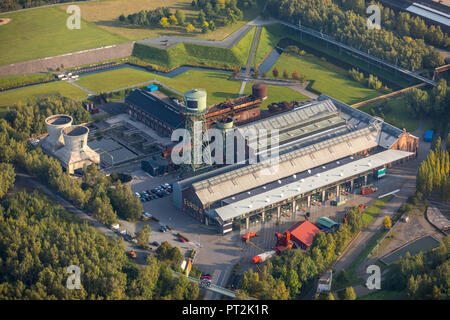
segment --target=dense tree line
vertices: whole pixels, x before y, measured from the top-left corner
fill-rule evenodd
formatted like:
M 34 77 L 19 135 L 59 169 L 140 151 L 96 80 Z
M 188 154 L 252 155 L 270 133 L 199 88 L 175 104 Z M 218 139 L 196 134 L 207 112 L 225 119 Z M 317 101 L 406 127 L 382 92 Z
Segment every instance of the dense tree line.
M 279 255 L 275 255 L 263 266 L 262 270 L 259 274 L 250 270 L 245 272 L 240 282 L 239 289 L 243 295 L 247 295 L 259 299 L 293 299 L 300 293 L 302 288 L 316 276 L 322 273 L 329 268 L 334 260 L 340 255 L 351 240 L 362 228 L 363 224 L 361 215 L 358 208 L 354 207 L 347 212 L 347 223 L 341 225 L 338 231 L 333 234 L 326 235 L 322 232 L 317 233 L 314 238 L 312 246 L 306 251 L 297 249 L 288 249 L 284 251 Z
M 168 265 L 150 254 L 147 260 L 148 265 L 140 269 L 125 256 L 125 246 L 123 242 L 108 238 L 92 227 L 69 214 L 60 206 L 46 200 L 44 196 L 36 191 L 31 194 L 22 191 L 13 196 L 0 205 L 0 299 L 194 299 L 198 297 L 199 289 L 197 285 L 189 282 L 183 277 L 176 278 Z M 69 275 L 66 270 L 69 265 L 75 265 L 81 268 L 81 289 L 70 290 L 65 286 Z
M 449 174 L 450 170 L 450 158 L 448 150 L 445 149 L 441 150 L 441 138 L 439 137 L 437 141 L 435 149 L 430 151 L 426 159 L 421 164 L 418 170 L 416 182 L 416 191 L 426 196 L 430 196 L 433 191 L 440 195 L 441 200 L 448 202 L 450 202 L 450 178 Z
M 28 138 L 33 135 L 45 133 L 46 129 L 44 121 L 48 115 L 60 113 L 71 115 L 74 120 L 74 124 L 90 120 L 90 115 L 79 103 L 67 98 L 59 97 L 45 97 L 25 105 L 19 105 L 11 109 L 4 119 L 0 119 L 0 162 L 10 163 L 23 169 L 30 174 L 36 177 L 42 182 L 48 185 L 77 206 L 91 211 L 102 223 L 111 224 L 117 222 L 117 214 L 126 220 L 136 220 L 141 216 L 142 206 L 139 200 L 133 194 L 129 186 L 123 184 L 118 180 L 112 182 L 110 178 L 99 172 L 95 165 L 84 168 L 84 175 L 81 182 L 70 177 L 62 168 L 58 160 L 43 153 L 40 147 L 34 147 L 28 143 Z
M 17 10 L 28 8 L 41 6 L 54 4 L 61 3 L 71 2 L 78 1 L 82 1 L 80 0 L 2 0 L 0 3 L 0 12 L 12 11 Z
M 25 138 L 28 138 L 33 135 L 38 135 L 47 132 L 45 121 L 46 118 L 51 115 L 64 113 L 73 117 L 73 124 L 78 124 L 87 122 L 92 120 L 90 113 L 81 107 L 80 103 L 69 98 L 60 96 L 56 96 L 52 96 L 34 99 L 30 100 L 25 104 L 20 103 L 16 106 L 12 106 L 5 116 L 5 118 L 16 132 Z
M 406 93 L 406 101 L 408 105 L 408 110 L 411 116 L 417 118 L 421 118 L 427 116 L 447 122 L 450 120 L 450 113 L 448 109 L 450 105 L 450 90 L 447 85 L 446 81 L 443 79 L 439 81 L 438 85 L 431 90 L 425 90 L 414 88 Z
M 14 168 L 11 164 L 5 163 L 0 163 L 0 199 L 4 197 L 7 193 L 14 185 L 15 179 L 15 175 Z
M 439 299 L 446 300 L 450 299 L 450 236 L 446 236 L 443 240 L 438 248 L 427 252 L 422 252 L 414 256 L 412 256 L 408 253 L 391 267 L 385 279 L 382 283 L 382 287 L 388 290 L 402 291 L 406 291 L 407 295 L 410 299 Z
M 435 67 L 444 63 L 444 59 L 434 48 L 427 45 L 423 39 L 414 39 L 410 37 L 401 37 L 396 35 L 391 31 L 382 28 L 378 30 L 374 29 L 370 31 L 367 27 L 367 17 L 360 14 L 352 7 L 347 10 L 339 7 L 339 5 L 331 0 L 268 0 L 267 11 L 271 14 L 280 19 L 297 25 L 299 21 L 304 25 L 320 31 L 335 38 L 340 41 L 358 49 L 368 52 L 373 55 L 399 65 L 405 68 L 416 70 L 426 67 Z

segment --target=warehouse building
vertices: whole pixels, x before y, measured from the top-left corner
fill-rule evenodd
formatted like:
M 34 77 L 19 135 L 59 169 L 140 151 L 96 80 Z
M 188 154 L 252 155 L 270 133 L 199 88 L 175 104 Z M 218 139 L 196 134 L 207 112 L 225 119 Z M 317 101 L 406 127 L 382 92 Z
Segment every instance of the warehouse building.
M 234 229 L 247 229 L 252 222 L 263 222 L 274 218 L 279 219 L 283 211 L 293 212 L 310 207 L 312 202 L 322 202 L 336 198 L 342 190 L 352 191 L 359 186 L 365 185 L 385 174 L 387 168 L 417 156 L 418 138 L 367 114 L 326 96 L 320 96 L 318 100 L 311 103 L 277 115 L 251 123 L 239 128 L 272 129 L 279 129 L 279 146 L 272 146 L 279 151 L 278 167 L 268 174 L 267 170 L 273 170 L 262 161 L 255 164 L 241 163 L 220 168 L 179 182 L 174 185 L 174 205 L 204 223 L 216 225 L 219 232 L 224 234 Z

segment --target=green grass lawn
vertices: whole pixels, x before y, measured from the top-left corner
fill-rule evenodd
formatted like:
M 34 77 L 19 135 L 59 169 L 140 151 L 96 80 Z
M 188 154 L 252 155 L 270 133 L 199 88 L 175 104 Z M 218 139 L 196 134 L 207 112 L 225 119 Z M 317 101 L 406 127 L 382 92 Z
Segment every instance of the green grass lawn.
M 29 10 L 20 12 L 9 13 L 0 15 L 3 18 L 10 18 L 13 20 L 5 25 L 0 26 L 0 64 L 5 65 L 17 62 L 30 60 L 93 48 L 119 43 L 128 41 L 124 38 L 110 33 L 91 23 L 81 20 L 81 29 L 68 30 L 66 23 L 69 15 L 57 7 L 49 7 Z
M 60 94 L 67 97 L 77 100 L 87 97 L 87 93 L 84 91 L 74 86 L 63 81 L 54 82 L 43 84 L 17 89 L 9 90 L 11 91 L 0 92 L 0 109 L 7 106 L 11 106 L 20 102 L 25 103 L 31 98 L 51 95 Z
M 267 87 L 268 91 L 268 95 L 267 99 L 263 101 L 261 105 L 261 109 L 267 109 L 268 105 L 275 102 L 288 101 L 288 102 L 293 101 L 300 101 L 309 99 L 309 97 L 303 95 L 287 87 L 281 86 L 268 85 Z M 252 83 L 247 83 L 244 93 L 249 95 L 251 92 Z
M 215 21 L 217 28 L 214 32 L 203 33 L 199 27 L 192 33 L 186 32 L 184 27 L 178 26 L 165 28 L 161 27 L 151 27 L 130 25 L 125 23 L 121 23 L 118 18 L 121 14 L 127 15 L 144 10 L 152 10 L 161 7 L 169 7 L 173 13 L 177 10 L 184 12 L 186 19 L 186 23 L 193 23 L 198 17 L 201 8 L 191 6 L 191 0 L 109 0 L 107 1 L 95 1 L 78 4 L 81 9 L 83 18 L 87 21 L 94 23 L 103 29 L 109 32 L 131 40 L 137 40 L 165 35 L 170 36 L 183 36 L 214 40 L 222 40 L 227 37 L 258 16 L 265 2 L 264 0 L 258 0 L 258 8 L 251 8 L 243 10 L 243 20 L 231 25 L 223 26 L 220 18 Z M 67 5 L 58 6 L 62 12 L 66 10 Z
M 82 77 L 77 82 L 77 84 L 97 93 L 106 92 L 149 81 L 156 80 L 160 81 L 178 91 L 184 92 L 194 88 L 202 88 L 207 90 L 207 100 L 209 105 L 224 101 L 227 98 L 233 98 L 238 96 L 241 83 L 236 81 L 228 81 L 229 75 L 224 73 L 196 70 L 188 71 L 174 78 L 170 78 L 147 72 L 130 68 L 125 68 L 94 74 Z
M 373 115 L 384 118 L 385 121 L 399 128 L 405 128 L 409 132 L 414 132 L 419 126 L 420 120 L 412 118 L 409 114 L 407 108 L 406 101 L 404 96 L 400 96 L 380 101 L 378 101 L 367 104 L 358 108 L 360 110 Z
M 285 28 L 281 25 L 275 24 L 273 25 L 269 25 L 261 27 L 261 33 L 256 52 L 254 64 L 255 66 L 259 66 L 276 45 L 282 38 L 286 37 Z
M 364 227 L 368 225 L 378 214 L 380 210 L 384 207 L 384 205 L 394 197 L 393 195 L 389 195 L 380 199 L 378 199 L 370 206 L 364 211 L 362 217 L 363 225 Z
M 347 75 L 347 71 L 327 62 L 308 54 L 300 58 L 289 54 L 283 53 L 275 65 L 270 71 L 267 76 L 273 78 L 272 71 L 276 66 L 280 73 L 279 78 L 282 78 L 283 70 L 287 70 L 290 76 L 295 71 L 306 76 L 307 80 L 312 82 L 309 86 L 318 93 L 323 93 L 348 104 L 352 104 L 379 96 L 383 93 L 368 88 L 361 84 L 353 80 Z

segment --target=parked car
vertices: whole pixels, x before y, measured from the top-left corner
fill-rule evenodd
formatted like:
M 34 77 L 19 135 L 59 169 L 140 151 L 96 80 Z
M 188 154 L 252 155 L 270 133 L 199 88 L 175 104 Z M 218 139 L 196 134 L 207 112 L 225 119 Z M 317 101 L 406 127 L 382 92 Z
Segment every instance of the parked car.
M 140 194 L 137 192 L 135 192 L 135 196 L 140 197 Z
M 152 242 L 153 246 L 158 247 L 159 247 L 160 244 L 156 241 L 154 241 Z
M 132 250 L 127 253 L 129 257 L 133 259 L 137 258 L 137 255 L 135 251 Z
M 159 230 L 162 232 L 166 232 L 167 231 L 165 227 L 162 226 L 162 228 L 161 226 Z
M 203 275 L 199 278 L 203 280 L 204 279 L 212 280 L 211 279 L 211 275 L 209 274 L 201 274 Z
M 142 215 L 142 220 L 146 221 L 151 219 L 153 217 L 150 213 L 146 212 L 143 212 Z
M 179 241 L 183 243 L 187 242 L 187 240 L 181 237 L 180 236 Z

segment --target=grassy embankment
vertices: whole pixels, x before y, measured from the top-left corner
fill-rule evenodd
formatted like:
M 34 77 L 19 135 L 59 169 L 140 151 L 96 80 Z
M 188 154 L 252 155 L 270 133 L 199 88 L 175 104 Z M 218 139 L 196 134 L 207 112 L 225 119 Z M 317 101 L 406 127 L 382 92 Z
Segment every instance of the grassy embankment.
M 255 28 L 253 28 L 232 48 L 223 48 L 200 45 L 189 43 L 181 43 L 167 50 L 136 43 L 133 52 L 133 56 L 139 60 L 140 64 L 149 65 L 158 70 L 167 71 L 181 65 L 187 65 L 207 67 L 212 67 L 222 69 L 233 69 L 244 65 L 247 61 L 252 42 L 255 32 Z
M 4 25 L 0 26 L 0 65 L 4 65 L 73 52 L 86 49 L 90 49 L 120 43 L 128 40 L 115 34 L 109 33 L 98 26 L 82 19 L 80 29 L 69 30 L 65 24 L 69 16 L 58 7 L 48 7 L 46 8 L 39 8 L 18 12 L 1 14 L 0 18 L 11 18 L 12 21 Z

